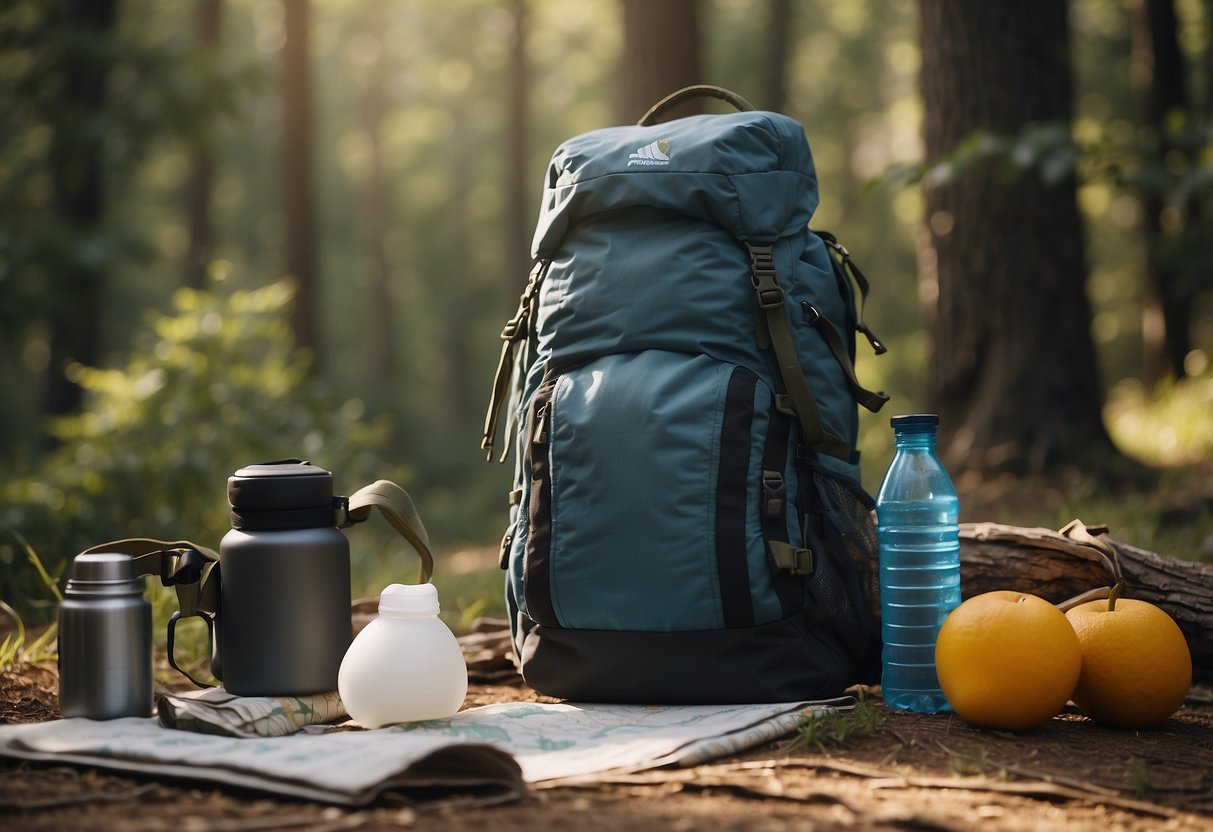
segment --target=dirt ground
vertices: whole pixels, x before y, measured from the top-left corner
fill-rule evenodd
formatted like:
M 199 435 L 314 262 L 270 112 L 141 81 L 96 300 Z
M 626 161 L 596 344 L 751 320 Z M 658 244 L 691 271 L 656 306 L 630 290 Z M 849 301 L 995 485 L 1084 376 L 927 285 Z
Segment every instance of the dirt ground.
M 436 796 L 419 802 L 388 794 L 366 809 L 341 808 L 196 783 L 117 775 L 102 771 L 0 759 L 0 828 L 11 830 L 105 829 L 109 832 L 173 829 L 185 832 L 235 832 L 277 829 L 324 830 L 527 830 L 564 828 L 587 832 L 602 830 L 827 830 L 831 829 L 1014 830 L 1208 830 L 1213 828 L 1213 691 L 1196 687 L 1184 708 L 1160 729 L 1144 732 L 1102 729 L 1077 714 L 1065 713 L 1035 730 L 1014 734 L 977 730 L 955 717 L 891 713 L 874 734 L 834 746 L 788 749 L 786 740 L 702 767 L 630 775 L 580 788 L 531 789 L 522 799 L 509 802 L 474 794 Z M 30 722 L 57 718 L 57 679 L 53 666 L 0 675 L 0 722 Z M 467 706 L 538 698 L 518 681 L 505 684 L 472 684 Z

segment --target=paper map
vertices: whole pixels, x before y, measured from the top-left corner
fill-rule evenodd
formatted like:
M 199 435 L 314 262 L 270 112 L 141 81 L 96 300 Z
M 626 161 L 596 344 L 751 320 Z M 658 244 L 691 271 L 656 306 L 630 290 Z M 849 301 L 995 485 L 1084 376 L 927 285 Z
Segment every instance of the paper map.
M 164 728 L 154 719 L 129 718 L 102 722 L 77 718 L 37 724 L 0 726 L 0 756 L 54 761 L 223 783 L 347 805 L 367 804 L 385 790 L 443 787 L 520 794 L 525 784 L 645 769 L 665 765 L 692 765 L 749 748 L 792 732 L 804 714 L 847 709 L 855 702 L 848 697 L 839 700 L 727 706 L 653 706 L 504 703 L 469 709 L 451 718 L 373 730 L 341 730 L 268 738 L 238 738 Z

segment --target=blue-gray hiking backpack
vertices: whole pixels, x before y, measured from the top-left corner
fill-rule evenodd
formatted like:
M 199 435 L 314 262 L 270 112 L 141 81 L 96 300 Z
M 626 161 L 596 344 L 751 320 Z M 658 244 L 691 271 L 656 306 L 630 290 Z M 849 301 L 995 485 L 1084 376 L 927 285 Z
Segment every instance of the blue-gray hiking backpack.
M 757 110 L 726 89 L 697 87 L 679 91 L 654 107 L 637 125 L 596 130 L 565 141 L 551 157 L 532 252 L 536 261 L 514 317 L 508 322 L 482 443 L 491 458 L 502 412 L 506 447 L 516 452 L 516 472 L 501 555 L 516 658 L 527 684 L 543 694 L 576 700 L 648 703 L 744 703 L 823 698 L 879 676 L 877 553 L 871 498 L 859 485 L 857 402 L 876 411 L 888 397 L 861 388 L 853 370 L 856 330 L 883 349 L 858 316 L 868 283 L 833 237 L 807 228 L 818 199 L 816 176 L 802 126 L 787 116 Z M 739 111 L 656 123 L 657 116 L 686 98 L 705 94 L 729 100 Z

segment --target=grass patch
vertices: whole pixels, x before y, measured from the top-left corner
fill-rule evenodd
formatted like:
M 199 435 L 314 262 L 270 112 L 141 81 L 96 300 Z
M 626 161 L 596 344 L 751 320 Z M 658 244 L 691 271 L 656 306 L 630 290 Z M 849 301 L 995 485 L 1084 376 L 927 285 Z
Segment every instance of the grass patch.
M 1149 766 L 1144 762 L 1138 759 L 1131 759 L 1126 775 L 1130 789 L 1134 796 L 1140 799 L 1150 799 L 1154 793 L 1154 787 Z
M 27 635 L 23 621 L 18 613 L 6 602 L 0 600 L 0 611 L 15 621 L 16 631 L 6 635 L 0 645 L 0 672 L 6 672 L 28 665 L 57 661 L 57 624 L 53 624 L 31 642 L 27 642 Z
M 57 623 L 53 623 L 33 641 L 28 641 L 25 623 L 18 611 L 5 601 L 0 600 L 0 611 L 12 620 L 16 630 L 7 634 L 0 644 L 0 672 L 12 670 L 25 665 L 56 661 L 58 656 L 57 635 Z M 15 539 L 34 573 L 57 603 L 62 601 L 62 595 L 55 581 L 51 578 L 34 549 L 20 533 L 10 529 L 10 533 Z
M 985 773 L 989 760 L 988 750 L 984 747 L 974 746 L 963 749 L 958 752 L 951 752 L 949 759 L 950 768 L 958 777 L 975 777 Z
M 885 712 L 865 696 L 861 695 L 855 707 L 846 711 L 837 711 L 820 715 L 806 716 L 798 729 L 798 735 L 783 746 L 781 750 L 788 753 L 814 748 L 824 753 L 829 748 L 842 746 L 851 740 L 864 738 L 876 735 L 884 725 L 887 717 Z

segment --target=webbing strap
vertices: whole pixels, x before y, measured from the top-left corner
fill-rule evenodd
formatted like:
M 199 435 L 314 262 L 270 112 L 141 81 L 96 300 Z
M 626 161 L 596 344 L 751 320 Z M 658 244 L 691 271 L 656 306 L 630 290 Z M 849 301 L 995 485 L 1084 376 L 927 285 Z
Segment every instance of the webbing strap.
M 110 552 L 129 555 L 132 559 L 136 576 L 152 575 L 158 577 L 163 585 L 174 587 L 178 603 L 178 611 L 174 612 L 167 623 L 167 658 L 169 665 L 200 688 L 214 686 L 197 679 L 177 663 L 175 655 L 175 628 L 178 621 L 197 616 L 206 623 L 213 649 L 214 623 L 220 602 L 219 555 L 211 549 L 188 541 L 166 541 L 148 538 L 127 538 L 113 541 L 86 549 L 81 554 Z
M 219 554 L 212 549 L 187 540 L 170 541 L 148 538 L 127 538 L 96 545 L 84 550 L 80 554 L 110 552 L 129 555 L 134 561 L 136 576 L 156 575 L 164 585 L 175 587 L 182 617 L 201 614 L 213 616 L 220 607 Z M 345 512 L 339 510 L 336 525 L 342 528 L 367 520 L 373 508 L 378 508 L 392 527 L 416 549 L 421 560 L 419 583 L 428 582 L 433 572 L 433 557 L 427 532 L 410 495 L 398 485 L 388 480 L 379 480 L 358 490 L 350 498 L 338 498 Z
M 870 286 L 869 281 L 853 260 L 848 249 L 829 231 L 813 231 L 829 248 L 836 263 L 840 264 L 844 274 L 853 281 L 859 292 L 860 297 L 857 306 L 856 330 L 865 335 L 876 355 L 887 353 L 887 348 L 862 319 Z
M 79 554 L 110 552 L 128 555 L 133 559 L 136 576 L 154 575 L 166 586 L 173 586 L 177 595 L 179 608 L 183 617 L 191 617 L 196 615 L 213 616 L 219 608 L 218 554 L 214 550 L 189 541 L 169 541 L 147 538 L 127 538 L 113 541 L 88 548 Z
M 176 663 L 174 651 L 175 626 L 179 620 L 197 616 L 205 620 L 212 638 L 214 622 L 220 608 L 221 592 L 220 555 L 212 549 L 186 540 L 170 541 L 148 538 L 127 538 L 100 544 L 84 550 L 81 554 L 111 552 L 131 556 L 136 576 L 157 576 L 163 585 L 174 587 L 179 605 L 168 622 L 168 660 L 170 665 L 200 687 L 211 686 L 196 679 Z M 337 510 L 336 525 L 343 528 L 367 519 L 373 508 L 378 508 L 394 529 L 413 545 L 421 560 L 420 583 L 428 582 L 433 572 L 433 560 L 427 533 L 411 498 L 403 488 L 387 480 L 379 480 L 357 491 L 349 498 L 334 498 L 334 506 Z
M 765 322 L 771 345 L 774 349 L 784 387 L 791 400 L 795 414 L 809 445 L 819 452 L 825 453 L 851 463 L 853 454 L 849 443 L 826 430 L 822 423 L 819 407 L 807 383 L 792 336 L 783 292 L 777 281 L 772 245 L 744 242 L 751 259 L 752 276 L 760 317 Z
M 528 342 L 530 331 L 530 321 L 533 311 L 533 304 L 551 261 L 542 259 L 534 264 L 519 300 L 519 304 L 514 316 L 508 321 L 501 334 L 502 346 L 486 413 L 480 448 L 486 451 L 486 459 L 491 461 L 499 423 L 501 408 L 512 388 L 518 387 L 521 382 L 519 370 L 524 369 L 519 361 L 519 354 Z M 508 440 L 513 424 L 512 412 L 505 433 L 506 443 L 498 461 L 503 463 L 507 459 L 510 446 Z
M 783 617 L 788 618 L 803 610 L 805 605 L 805 586 L 799 576 L 781 567 L 783 547 L 790 546 L 787 524 L 789 511 L 795 511 L 789 504 L 790 491 L 785 481 L 784 474 L 791 423 L 790 417 L 776 409 L 772 412 L 763 454 L 761 525 L 772 569 L 771 582 L 780 602 Z
M 410 495 L 398 485 L 388 480 L 379 480 L 360 489 L 349 497 L 348 521 L 342 527 L 367 520 L 373 508 L 378 508 L 393 528 L 413 546 L 420 558 L 419 584 L 428 582 L 433 574 L 433 557 L 430 547 L 428 535 Z
M 888 402 L 890 397 L 882 391 L 873 391 L 863 387 L 857 379 L 847 346 L 836 328 L 813 306 L 806 301 L 801 304 L 808 322 L 820 332 L 847 378 L 848 384 L 857 401 L 871 412 L 876 413 Z

